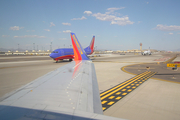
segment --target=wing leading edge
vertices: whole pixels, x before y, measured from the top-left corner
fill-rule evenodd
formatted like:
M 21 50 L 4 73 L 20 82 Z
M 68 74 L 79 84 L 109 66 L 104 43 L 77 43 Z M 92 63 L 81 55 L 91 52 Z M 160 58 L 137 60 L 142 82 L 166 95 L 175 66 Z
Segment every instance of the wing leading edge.
M 78 57 L 72 62 L 49 73 L 37 79 L 15 91 L 10 95 L 0 101 L 0 118 L 6 120 L 6 119 L 31 120 L 29 119 L 37 120 L 56 119 L 71 120 L 88 119 L 86 120 L 95 119 L 104 119 L 108 120 L 110 119 L 114 120 L 119 118 L 108 117 L 103 115 L 98 86 L 96 76 L 94 65 L 88 58 L 85 54 L 81 46 L 74 33 L 71 33 L 72 43 L 74 40 L 73 47 L 74 51 Z

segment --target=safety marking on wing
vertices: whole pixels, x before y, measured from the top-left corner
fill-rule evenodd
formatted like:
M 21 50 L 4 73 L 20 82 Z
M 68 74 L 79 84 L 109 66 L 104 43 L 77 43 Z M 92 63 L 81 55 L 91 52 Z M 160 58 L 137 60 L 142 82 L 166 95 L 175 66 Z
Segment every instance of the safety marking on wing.
M 147 80 L 151 77 L 157 73 L 155 72 L 148 71 L 141 73 L 130 79 L 125 81 L 125 82 L 119 84 L 105 91 L 100 94 L 102 107 L 103 111 L 107 110 L 108 108 L 120 100 L 131 92 Z

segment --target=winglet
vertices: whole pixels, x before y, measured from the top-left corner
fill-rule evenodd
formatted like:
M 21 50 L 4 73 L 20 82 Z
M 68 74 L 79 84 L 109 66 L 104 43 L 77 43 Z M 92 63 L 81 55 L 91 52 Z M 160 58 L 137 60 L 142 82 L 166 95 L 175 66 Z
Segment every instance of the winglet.
M 75 34 L 76 33 L 71 33 L 71 38 L 73 47 L 74 55 L 74 57 L 75 55 L 74 60 L 89 60 L 89 59 L 83 49 Z
M 90 44 L 90 48 L 93 53 L 94 50 L 94 45 L 95 37 L 94 35 Z

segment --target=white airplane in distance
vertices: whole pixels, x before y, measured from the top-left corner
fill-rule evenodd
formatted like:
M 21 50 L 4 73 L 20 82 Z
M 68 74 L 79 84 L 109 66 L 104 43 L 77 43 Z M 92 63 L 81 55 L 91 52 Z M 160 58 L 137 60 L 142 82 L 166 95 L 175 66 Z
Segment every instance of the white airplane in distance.
M 146 51 L 142 52 L 142 55 L 151 55 L 150 47 L 148 51 Z
M 123 120 L 121 119 L 103 115 L 103 112 L 100 98 L 98 85 L 95 70 L 94 64 L 92 62 L 87 56 L 74 33 L 71 33 L 71 36 L 74 53 L 75 56 L 73 61 L 68 64 L 53 71 L 31 82 L 15 91 L 9 95 L 4 97 L 0 99 L 0 119 L 3 120 L 32 120 L 30 119 L 37 120 L 95 120 L 99 119 L 108 120 Z

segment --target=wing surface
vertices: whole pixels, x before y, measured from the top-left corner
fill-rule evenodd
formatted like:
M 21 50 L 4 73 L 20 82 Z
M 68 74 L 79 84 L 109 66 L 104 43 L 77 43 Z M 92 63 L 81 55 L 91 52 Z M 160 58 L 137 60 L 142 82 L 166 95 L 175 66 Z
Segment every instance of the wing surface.
M 85 54 L 79 42 L 76 37 L 73 37 L 74 33 L 71 33 L 72 43 L 74 40 L 73 47 L 75 55 L 80 55 L 72 62 L 49 73 L 20 88 L 4 98 L 0 102 L 0 118 L 3 120 L 19 119 L 22 120 L 57 120 L 76 120 L 85 119 L 89 120 L 96 119 L 104 119 L 108 120 L 110 119 L 115 120 L 119 118 L 116 118 L 105 116 L 103 114 L 100 98 L 98 86 L 96 76 L 94 65 L 88 58 Z M 79 43 L 79 47 L 77 46 Z

